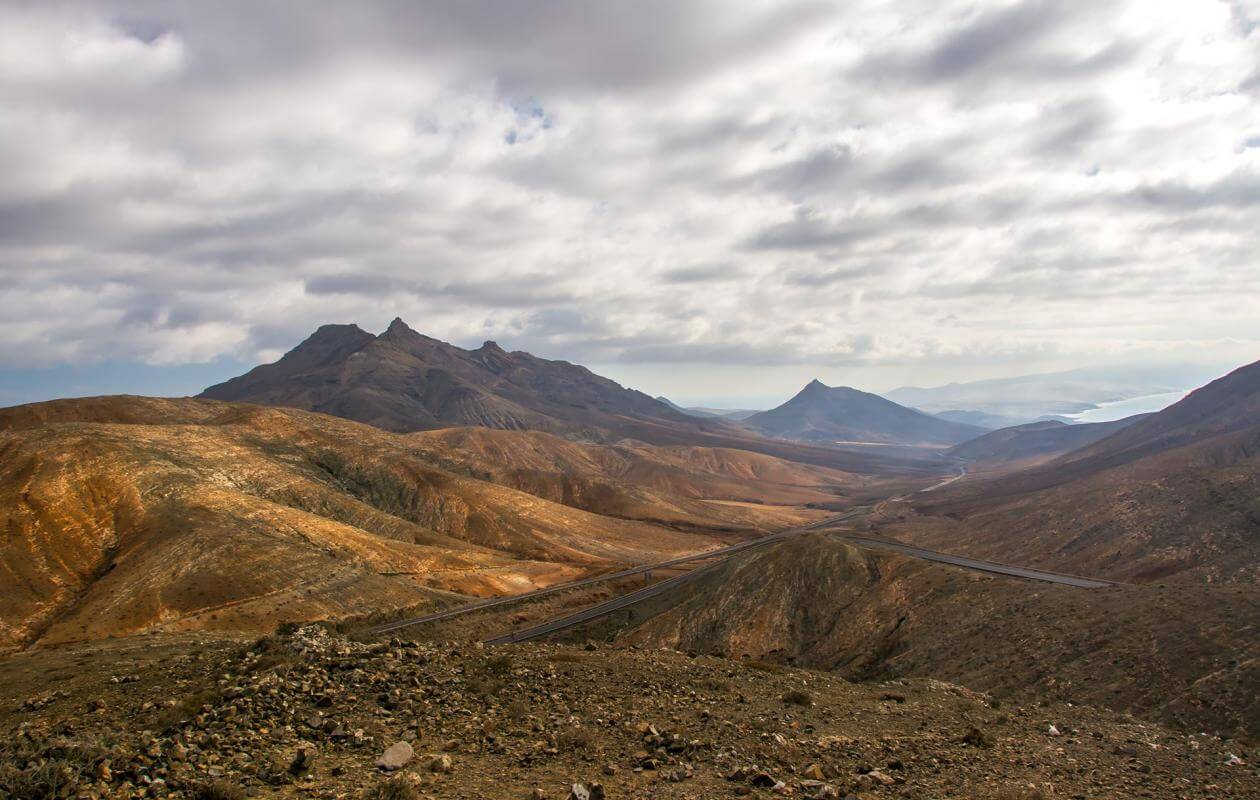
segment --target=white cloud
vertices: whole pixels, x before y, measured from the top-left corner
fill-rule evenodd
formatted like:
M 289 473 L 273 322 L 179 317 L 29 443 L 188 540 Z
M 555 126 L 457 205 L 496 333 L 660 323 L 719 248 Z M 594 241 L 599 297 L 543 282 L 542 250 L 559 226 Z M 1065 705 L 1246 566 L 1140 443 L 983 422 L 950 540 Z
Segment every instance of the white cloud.
M 294 15 L 291 3 L 50 3 L 0 7 L 0 334 L 0 366 L 124 357 L 154 362 L 271 356 L 325 321 L 357 321 L 372 328 L 399 314 L 422 331 L 468 344 L 481 338 L 633 373 L 684 360 L 755 367 L 779 360 L 826 370 L 898 370 L 893 384 L 948 365 L 951 377 L 1117 358 L 1177 358 L 1214 341 L 1235 352 L 1260 343 L 1257 207 L 1260 195 L 1260 67 L 1260 15 L 1246 3 L 1116 2 L 793 3 L 504 3 L 372 2 Z M 686 374 L 661 366 L 659 390 L 688 392 Z

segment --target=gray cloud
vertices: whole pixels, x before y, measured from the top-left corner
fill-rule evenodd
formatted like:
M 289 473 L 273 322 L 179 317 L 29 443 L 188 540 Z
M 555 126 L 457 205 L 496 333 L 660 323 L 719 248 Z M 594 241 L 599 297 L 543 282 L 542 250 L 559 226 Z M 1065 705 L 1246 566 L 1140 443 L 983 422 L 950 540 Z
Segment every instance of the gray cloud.
M 1260 341 L 1260 323 L 1244 309 L 1257 293 L 1255 208 L 1260 201 L 1257 92 L 1257 19 L 1244 3 L 1208 4 L 1192 14 L 1174 4 L 1029 0 L 992 7 L 961 1 L 734 4 L 707 0 L 610 4 L 379 0 L 297 11 L 290 2 L 56 2 L 0 5 L 0 367 L 127 358 L 161 364 L 272 358 L 322 322 L 353 321 L 378 330 L 397 314 L 437 337 L 472 345 L 486 338 L 551 356 L 602 364 L 899 365 L 906 370 L 1046 354 L 1083 359 L 1196 347 L 1205 319 L 1219 338 Z M 1097 303 L 1105 299 L 1112 326 L 1097 336 Z M 691 371 L 662 367 L 663 380 L 686 382 Z

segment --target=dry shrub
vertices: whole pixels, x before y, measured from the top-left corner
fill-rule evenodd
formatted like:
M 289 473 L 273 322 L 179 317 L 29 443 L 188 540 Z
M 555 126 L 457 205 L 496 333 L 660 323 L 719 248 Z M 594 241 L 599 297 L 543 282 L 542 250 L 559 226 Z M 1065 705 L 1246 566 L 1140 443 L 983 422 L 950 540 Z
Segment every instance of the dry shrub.
M 192 800 L 246 800 L 246 791 L 238 784 L 223 780 L 216 780 L 198 785 L 192 790 Z
M 590 748 L 592 741 L 589 731 L 584 728 L 575 726 L 562 731 L 556 736 L 557 748 L 562 751 L 584 751 Z
M 786 704 L 795 705 L 806 707 L 813 705 L 812 695 L 802 690 L 792 690 L 785 693 L 781 696 L 781 701 Z
M 418 800 L 419 795 L 415 787 L 408 779 L 401 775 L 397 775 L 379 782 L 364 793 L 364 800 Z

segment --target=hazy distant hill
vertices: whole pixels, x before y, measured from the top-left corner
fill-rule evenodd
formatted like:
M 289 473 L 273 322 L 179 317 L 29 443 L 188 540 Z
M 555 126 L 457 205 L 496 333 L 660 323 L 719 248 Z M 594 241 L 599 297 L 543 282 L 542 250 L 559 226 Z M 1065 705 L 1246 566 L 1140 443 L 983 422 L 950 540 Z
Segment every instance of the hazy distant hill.
M 1149 415 L 1139 415 L 1114 422 L 1069 425 L 1055 419 L 1004 428 L 997 430 L 951 448 L 946 454 L 953 457 L 973 461 L 1002 463 L 1054 457 L 1081 448 L 1143 419 Z
M 1218 580 L 1255 580 L 1260 574 L 1260 384 L 1260 362 L 1239 369 L 1195 391 L 1176 404 L 1048 463 L 991 480 L 963 481 L 913 500 L 922 517 L 911 519 L 895 533 L 946 549 L 957 549 L 988 558 L 1132 580 L 1152 580 L 1178 574 Z
M 959 383 L 936 387 L 901 387 L 885 394 L 890 400 L 934 414 L 945 412 L 979 412 L 1006 418 L 1014 423 L 1035 421 L 1046 416 L 1071 414 L 1094 408 L 1100 404 L 1182 390 L 1201 384 L 1221 374 L 1227 367 L 1192 365 L 1173 365 L 1165 367 L 1088 368 L 1061 372 Z
M 903 406 L 879 396 L 847 387 L 829 387 L 815 379 L 787 402 L 774 409 L 755 414 L 744 421 L 746 426 L 769 435 L 810 441 L 918 444 L 956 444 L 986 433 L 982 428 L 947 421 Z

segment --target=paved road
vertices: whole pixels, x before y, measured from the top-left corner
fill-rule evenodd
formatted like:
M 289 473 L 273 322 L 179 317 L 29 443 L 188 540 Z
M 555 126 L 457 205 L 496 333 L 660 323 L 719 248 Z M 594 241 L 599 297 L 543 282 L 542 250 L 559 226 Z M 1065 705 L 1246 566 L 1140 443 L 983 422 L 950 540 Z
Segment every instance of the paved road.
M 859 546 L 889 550 L 930 561 L 988 573 L 1003 575 L 1090 589 L 1104 588 L 1115 584 L 1110 581 L 1082 577 L 991 562 L 929 550 L 893 541 L 847 533 L 837 533 L 847 541 Z
M 369 629 L 368 633 L 379 634 L 446 619 L 477 611 L 550 595 L 572 589 L 707 560 L 724 560 L 735 554 L 809 532 L 834 526 L 866 511 L 868 507 L 860 507 L 813 523 L 738 544 L 548 587 L 520 594 L 490 598 L 438 612 L 388 623 Z M 862 547 L 889 550 L 930 561 L 988 573 L 1091 589 L 1109 586 L 1111 582 L 979 560 L 930 550 L 887 540 L 840 532 L 847 541 Z M 488 639 L 487 643 L 503 643 L 533 639 L 592 620 L 658 595 L 696 577 L 709 567 L 704 567 L 640 589 L 561 618 L 527 629 Z
M 857 508 L 803 527 L 791 529 L 750 541 L 697 553 L 661 562 L 643 565 L 616 572 L 551 586 L 521 594 L 496 597 L 426 615 L 391 622 L 368 629 L 367 633 L 374 634 L 386 633 L 421 624 L 443 620 L 471 612 L 541 597 L 568 590 L 713 558 L 723 558 L 752 548 L 764 546 L 772 542 L 847 520 L 866 509 Z
M 1001 564 L 947 554 L 890 541 L 841 532 L 836 532 L 847 541 L 860 547 L 891 550 L 929 561 L 990 573 L 1092 589 L 1115 585 L 1111 582 Z M 485 640 L 485 644 L 504 644 L 533 640 L 602 617 L 661 594 L 694 578 L 718 565 L 714 564 L 635 591 L 563 617 L 552 620 L 530 628 L 507 633 Z M 833 524 L 838 520 L 832 519 L 762 540 L 766 542 L 777 540 L 818 528 L 822 523 Z
M 523 630 L 510 632 L 484 640 L 485 644 L 502 644 L 526 641 L 539 638 L 607 615 L 661 594 L 694 579 L 718 565 L 714 564 L 676 576 L 661 582 L 647 586 L 626 595 L 620 596 L 563 617 Z

